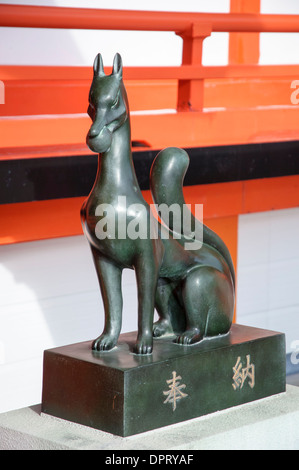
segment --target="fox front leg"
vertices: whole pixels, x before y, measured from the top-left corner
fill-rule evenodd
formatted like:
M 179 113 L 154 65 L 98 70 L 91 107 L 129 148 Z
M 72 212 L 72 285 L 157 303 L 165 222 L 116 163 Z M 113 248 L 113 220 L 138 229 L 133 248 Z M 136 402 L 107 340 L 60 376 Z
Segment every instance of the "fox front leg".
M 92 247 L 92 252 L 100 286 L 104 305 L 105 315 L 105 326 L 102 334 L 93 341 L 92 348 L 93 350 L 102 351 L 109 350 L 116 346 L 120 334 L 122 321 L 122 308 L 123 304 L 121 286 L 121 280 L 122 270 L 109 260 L 105 258 L 96 250 Z
M 155 303 L 155 297 L 157 285 L 159 267 L 153 258 L 148 257 L 145 259 L 140 258 L 135 268 L 138 292 L 138 334 L 137 341 L 134 347 L 134 352 L 137 354 L 148 354 L 152 353 L 153 343 L 153 323 Z

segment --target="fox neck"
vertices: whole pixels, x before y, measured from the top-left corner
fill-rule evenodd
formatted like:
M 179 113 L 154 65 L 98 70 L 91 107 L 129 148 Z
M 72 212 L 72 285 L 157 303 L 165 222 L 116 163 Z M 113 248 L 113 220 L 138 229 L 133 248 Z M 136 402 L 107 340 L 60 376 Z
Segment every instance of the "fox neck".
M 141 194 L 133 163 L 131 148 L 131 140 L 130 121 L 128 117 L 125 122 L 118 129 L 114 131 L 111 146 L 106 152 L 99 154 L 97 175 L 93 191 L 102 192 L 105 194 L 125 195 L 132 192 Z

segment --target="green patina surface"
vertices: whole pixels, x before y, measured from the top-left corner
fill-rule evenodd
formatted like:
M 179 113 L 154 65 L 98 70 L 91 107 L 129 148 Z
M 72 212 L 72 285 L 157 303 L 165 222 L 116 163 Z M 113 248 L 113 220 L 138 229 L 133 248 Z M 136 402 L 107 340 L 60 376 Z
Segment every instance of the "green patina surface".
M 220 410 L 246 403 L 285 391 L 285 339 L 284 334 L 234 324 L 229 334 L 220 338 L 207 340 L 192 346 L 182 346 L 174 343 L 172 337 L 155 340 L 153 355 L 143 356 L 132 353 L 136 338 L 136 332 L 121 335 L 117 346 L 110 352 L 96 352 L 91 350 L 91 342 L 85 342 L 45 351 L 42 411 L 49 414 L 121 436 L 128 436 L 205 415 Z

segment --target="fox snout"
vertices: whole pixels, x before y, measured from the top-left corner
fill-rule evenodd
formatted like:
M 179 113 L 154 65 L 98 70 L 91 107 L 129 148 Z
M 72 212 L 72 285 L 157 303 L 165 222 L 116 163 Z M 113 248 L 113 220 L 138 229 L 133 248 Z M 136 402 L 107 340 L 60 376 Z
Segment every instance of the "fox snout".
M 88 136 L 92 138 L 92 137 L 96 137 L 99 133 L 99 130 L 96 128 L 92 126 L 91 126 L 90 130 L 89 128 Z
M 97 137 L 103 128 L 104 127 L 103 122 L 98 121 L 100 120 L 95 120 L 95 121 L 91 126 L 88 133 L 88 137 L 91 138 Z

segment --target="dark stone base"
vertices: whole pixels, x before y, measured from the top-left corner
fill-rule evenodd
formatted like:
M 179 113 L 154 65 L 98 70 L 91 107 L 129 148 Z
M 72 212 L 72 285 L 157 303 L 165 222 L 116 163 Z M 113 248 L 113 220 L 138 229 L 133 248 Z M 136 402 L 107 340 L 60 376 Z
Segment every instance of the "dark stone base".
M 136 332 L 121 335 L 118 346 L 109 352 L 95 352 L 91 350 L 91 342 L 85 342 L 44 351 L 44 361 L 42 411 L 54 416 L 122 436 L 127 436 L 183 421 L 280 393 L 285 391 L 286 376 L 285 341 L 284 334 L 234 324 L 229 334 L 222 337 L 207 339 L 198 344 L 187 347 L 175 344 L 172 337 L 154 340 L 154 353 L 148 356 L 139 356 L 131 353 L 137 334 Z

